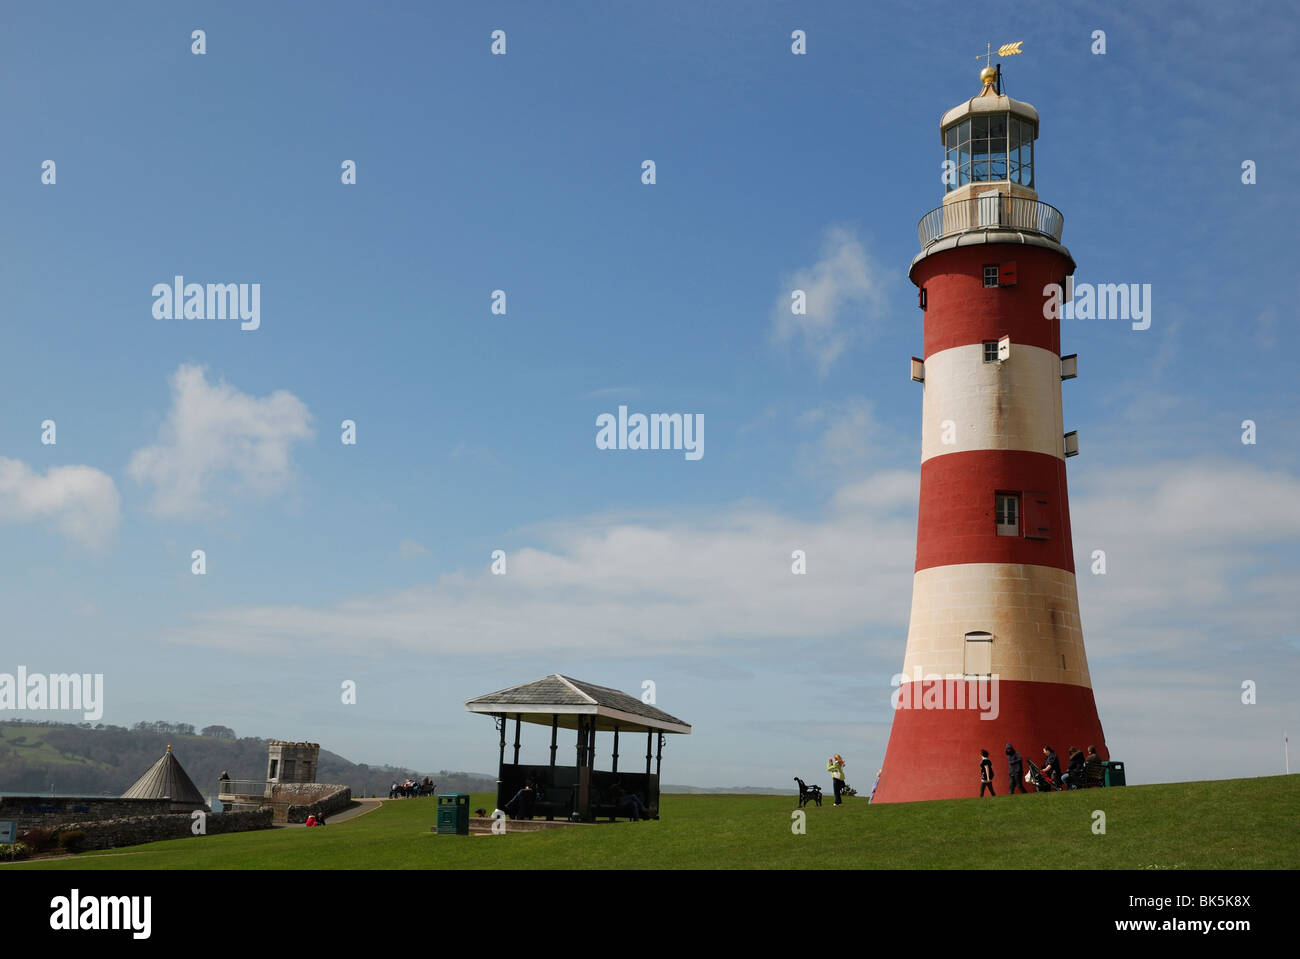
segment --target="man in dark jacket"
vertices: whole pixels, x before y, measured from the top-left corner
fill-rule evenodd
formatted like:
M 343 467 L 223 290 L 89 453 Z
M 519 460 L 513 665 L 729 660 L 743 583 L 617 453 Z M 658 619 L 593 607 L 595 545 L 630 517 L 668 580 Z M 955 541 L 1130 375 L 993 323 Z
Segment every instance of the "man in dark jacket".
M 1071 745 L 1069 749 L 1068 771 L 1062 777 L 1062 782 L 1070 789 L 1077 789 L 1086 785 L 1086 777 L 1084 771 L 1084 753 Z
M 1006 743 L 1004 751 L 1008 758 L 1010 777 L 1010 794 L 1014 794 L 1018 787 L 1022 794 L 1028 793 L 1023 784 L 1023 759 L 1010 743 Z
M 1060 782 L 1061 770 L 1059 759 L 1054 749 L 1048 745 L 1044 745 L 1043 748 L 1044 759 L 1041 767 L 1041 771 L 1045 777 L 1049 779 L 1051 783 L 1059 786 Z

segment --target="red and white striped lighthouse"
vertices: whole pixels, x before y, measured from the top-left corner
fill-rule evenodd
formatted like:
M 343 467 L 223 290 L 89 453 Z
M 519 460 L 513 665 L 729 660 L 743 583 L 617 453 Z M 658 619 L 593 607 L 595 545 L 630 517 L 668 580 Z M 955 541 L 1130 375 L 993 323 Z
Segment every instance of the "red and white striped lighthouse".
M 1064 283 L 1076 265 L 1061 241 L 1061 213 L 1037 199 L 1034 154 L 1040 119 L 1034 107 L 1000 93 L 1000 70 L 984 69 L 980 94 L 943 115 L 940 134 L 947 154 L 944 204 L 920 221 L 921 251 L 910 267 L 924 317 L 924 358 L 912 360 L 912 376 L 923 383 L 921 482 L 915 574 L 908 640 L 892 728 L 875 799 L 877 803 L 977 796 L 981 748 L 994 762 L 996 793 L 1003 796 L 1009 779 L 1004 744 L 1011 743 L 1026 758 L 1041 763 L 1043 745 L 1053 746 L 1064 764 L 1067 748 L 1095 746 L 1102 759 L 1109 758 L 1091 687 L 1079 615 L 1064 463 L 1075 450 L 1074 436 L 1063 433 L 1062 381 L 1074 375 L 1074 356 L 1060 356 L 1060 320 L 1045 317 L 1045 286 Z

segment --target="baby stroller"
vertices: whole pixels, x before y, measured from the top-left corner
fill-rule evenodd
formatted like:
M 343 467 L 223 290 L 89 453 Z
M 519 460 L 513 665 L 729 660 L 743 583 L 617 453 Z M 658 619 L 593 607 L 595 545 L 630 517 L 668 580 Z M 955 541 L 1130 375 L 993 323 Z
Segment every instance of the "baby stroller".
M 1058 782 L 1054 781 L 1042 772 L 1032 760 L 1025 759 L 1029 771 L 1025 775 L 1025 781 L 1033 784 L 1037 792 L 1061 791 L 1064 787 Z

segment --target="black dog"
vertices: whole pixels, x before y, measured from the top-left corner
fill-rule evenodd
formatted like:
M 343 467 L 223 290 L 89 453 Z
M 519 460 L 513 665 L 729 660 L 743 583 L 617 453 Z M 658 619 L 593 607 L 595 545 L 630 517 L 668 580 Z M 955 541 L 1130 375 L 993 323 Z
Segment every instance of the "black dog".
M 815 802 L 818 807 L 822 806 L 822 793 L 819 785 L 814 785 L 810 787 L 805 784 L 803 780 L 798 777 L 794 777 L 794 781 L 798 784 L 799 789 L 798 806 L 801 808 L 807 804 L 810 800 Z

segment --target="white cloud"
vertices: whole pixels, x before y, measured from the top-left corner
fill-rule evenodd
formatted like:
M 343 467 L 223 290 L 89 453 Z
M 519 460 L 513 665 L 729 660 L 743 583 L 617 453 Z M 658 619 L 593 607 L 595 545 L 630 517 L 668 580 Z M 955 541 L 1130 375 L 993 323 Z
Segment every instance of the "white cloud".
M 738 506 L 692 519 L 597 517 L 535 529 L 540 546 L 508 549 L 507 575 L 493 576 L 487 569 L 445 575 L 434 584 L 315 609 L 284 606 L 241 608 L 201 616 L 176 637 L 182 641 L 274 651 L 324 645 L 353 648 L 359 641 L 368 649 L 405 648 L 448 654 L 532 653 L 573 651 L 615 656 L 698 652 L 731 641 L 778 646 L 790 639 L 829 635 L 876 626 L 893 630 L 906 617 L 915 533 L 915 492 L 863 509 L 855 502 L 832 506 L 819 522 L 796 521 L 766 509 Z M 798 548 L 807 554 L 807 575 L 793 575 L 791 553 Z
M 843 401 L 807 410 L 797 418 L 801 427 L 821 429 L 815 443 L 799 445 L 800 459 L 807 468 L 827 470 L 838 479 L 843 477 L 845 469 L 867 465 L 877 465 L 898 449 L 897 441 L 888 439 L 888 432 L 876 417 L 873 403 L 861 397 L 851 397 Z
M 411 539 L 404 539 L 398 546 L 399 555 L 404 559 L 409 559 L 417 556 L 429 554 L 429 550 L 418 542 Z
M 692 518 L 593 516 L 533 529 L 537 545 L 508 548 L 508 574 L 494 577 L 487 569 L 450 573 L 432 584 L 315 609 L 280 606 L 232 609 L 203 619 L 185 635 L 201 642 L 288 645 L 314 637 L 344 645 L 358 640 L 441 652 L 570 650 L 683 652 L 717 641 L 768 642 L 794 637 L 807 640 L 881 631 L 895 635 L 901 660 L 913 567 L 919 478 L 914 470 L 883 470 L 835 490 L 817 519 L 803 520 L 745 503 Z M 1074 496 L 1072 515 L 1085 636 L 1092 659 L 1220 648 L 1226 636 L 1240 642 L 1281 641 L 1295 633 L 1296 542 L 1300 541 L 1300 476 L 1245 465 L 1196 462 L 1169 462 L 1100 472 Z M 792 575 L 790 553 L 797 548 L 807 553 L 807 575 Z M 1093 549 L 1107 551 L 1107 575 L 1090 574 Z M 408 539 L 402 550 L 414 556 L 423 548 Z
M 83 465 L 50 468 L 43 476 L 21 461 L 0 457 L 0 521 L 50 521 L 66 536 L 95 548 L 104 546 L 120 521 L 120 497 L 113 480 L 102 471 Z
M 172 405 L 155 444 L 135 451 L 127 470 L 134 480 L 155 486 L 152 507 L 160 516 L 195 516 L 218 508 L 210 498 L 219 480 L 230 480 L 236 492 L 266 497 L 282 490 L 292 477 L 291 448 L 295 442 L 311 437 L 310 415 L 304 403 L 284 389 L 262 398 L 251 396 L 223 382 L 210 385 L 201 366 L 181 365 L 171 378 Z
M 815 360 L 820 374 L 824 375 L 843 352 L 881 318 L 886 304 L 882 289 L 892 276 L 871 261 L 856 233 L 847 227 L 835 226 L 826 230 L 820 259 L 811 266 L 802 268 L 782 278 L 782 287 L 772 311 L 772 336 L 778 344 L 798 339 Z M 792 314 L 792 292 L 801 289 L 806 293 L 806 314 Z
M 802 716 L 798 689 L 813 681 L 820 700 L 853 683 L 840 728 L 816 730 L 825 737 L 884 745 L 889 677 L 902 663 L 911 595 L 919 472 L 884 470 L 837 489 L 814 520 L 800 521 L 775 510 L 739 504 L 688 520 L 676 515 L 625 517 L 593 516 L 530 531 L 537 545 L 508 548 L 508 574 L 493 577 L 487 567 L 450 574 L 427 586 L 359 597 L 325 607 L 273 605 L 199 613 L 172 637 L 182 643 L 290 655 L 311 649 L 420 661 L 429 656 L 479 669 L 488 661 L 573 662 L 618 673 L 620 663 L 652 660 L 680 679 L 718 664 L 743 666 L 758 678 L 743 680 L 747 705 L 769 711 L 756 719 L 727 718 L 717 736 L 741 736 L 746 722 Z M 1111 750 L 1131 764 L 1131 781 L 1173 781 L 1208 775 L 1258 775 L 1276 762 L 1276 730 L 1300 724 L 1295 715 L 1297 582 L 1300 577 L 1300 476 L 1231 463 L 1175 460 L 1122 470 L 1098 470 L 1074 491 L 1072 510 L 1083 627 L 1102 720 Z M 779 781 L 780 764 L 738 745 L 741 768 L 730 781 Z M 1260 681 L 1261 706 L 1240 706 L 1241 680 Z M 1094 547 L 1107 549 L 1108 575 L 1091 576 L 1087 562 Z M 753 695 L 775 672 L 790 701 Z M 790 574 L 791 550 L 807 551 L 807 575 Z M 1189 767 L 1184 757 L 1204 749 L 1209 765 Z
M 1228 643 L 1267 644 L 1295 634 L 1297 613 L 1294 584 L 1298 572 L 1295 544 L 1300 541 L 1300 476 L 1223 461 L 1168 461 L 1130 468 L 1102 470 L 1083 487 L 1072 512 L 1084 633 L 1090 657 L 1164 655 L 1173 651 L 1193 659 L 1221 654 Z M 1106 575 L 1091 574 L 1092 551 L 1106 551 Z

